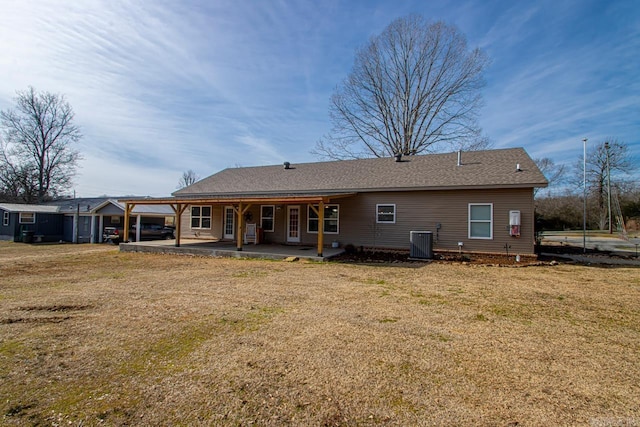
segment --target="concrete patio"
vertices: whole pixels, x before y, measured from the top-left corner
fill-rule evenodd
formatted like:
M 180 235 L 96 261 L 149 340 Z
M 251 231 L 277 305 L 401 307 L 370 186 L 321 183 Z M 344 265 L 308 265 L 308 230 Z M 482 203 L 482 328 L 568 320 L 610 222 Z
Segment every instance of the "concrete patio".
M 305 245 L 249 244 L 244 245 L 242 251 L 237 250 L 235 242 L 229 241 L 207 241 L 192 239 L 181 239 L 180 247 L 175 247 L 175 240 L 164 240 L 123 243 L 119 245 L 120 251 L 128 252 L 160 253 L 220 257 L 255 258 L 281 260 L 290 257 L 295 257 L 319 261 L 323 261 L 343 253 L 343 248 L 324 248 L 322 257 L 317 256 L 317 247 Z

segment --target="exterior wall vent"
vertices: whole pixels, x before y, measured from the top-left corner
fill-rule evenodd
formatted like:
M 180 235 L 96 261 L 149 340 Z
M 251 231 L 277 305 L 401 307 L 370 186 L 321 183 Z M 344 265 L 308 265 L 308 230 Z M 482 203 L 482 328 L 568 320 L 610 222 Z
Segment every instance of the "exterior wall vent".
M 433 259 L 433 233 L 430 231 L 410 231 L 410 258 L 417 259 Z

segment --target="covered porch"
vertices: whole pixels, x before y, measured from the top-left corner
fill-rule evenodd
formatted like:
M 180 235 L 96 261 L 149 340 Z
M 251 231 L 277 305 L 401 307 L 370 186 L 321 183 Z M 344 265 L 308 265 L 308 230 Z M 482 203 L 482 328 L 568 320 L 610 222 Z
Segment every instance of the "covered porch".
M 124 252 L 163 253 L 204 256 L 270 259 L 279 260 L 292 257 L 317 261 L 322 261 L 341 254 L 345 251 L 339 248 L 324 248 L 322 256 L 318 256 L 315 247 L 302 245 L 263 244 L 253 245 L 246 245 L 243 251 L 238 251 L 235 242 L 223 241 L 206 241 L 195 239 L 183 239 L 179 247 L 172 241 L 161 240 L 125 243 L 120 243 L 120 250 Z
M 324 224 L 326 206 L 336 199 L 352 196 L 356 193 L 326 193 L 322 194 L 311 194 L 248 195 L 231 195 L 204 197 L 125 199 L 119 201 L 124 204 L 124 241 L 128 242 L 131 216 L 134 208 L 140 205 L 169 205 L 176 216 L 175 242 L 174 247 L 181 247 L 183 243 L 183 225 L 180 219 L 185 211 L 191 206 L 216 206 L 228 209 L 229 215 L 233 216 L 234 221 L 232 221 L 234 229 L 232 247 L 228 242 L 224 243 L 226 251 L 233 250 L 240 252 L 248 249 L 248 245 L 244 242 L 247 222 L 245 215 L 253 206 L 268 205 L 278 205 L 294 207 L 305 205 L 315 213 L 318 224 Z M 322 227 L 318 227 L 315 245 L 315 257 L 321 259 L 325 258 L 328 250 L 337 248 L 325 248 L 325 232 Z M 260 253 L 263 249 L 262 244 L 256 245 L 250 244 L 251 252 Z M 308 246 L 301 245 L 304 249 L 298 249 L 295 256 L 300 256 L 300 252 L 309 251 Z M 281 245 L 285 247 L 294 248 L 297 246 Z M 228 238 L 226 231 L 224 236 L 218 236 Z M 219 246 L 224 244 L 218 241 Z M 263 245 L 268 247 L 273 245 Z

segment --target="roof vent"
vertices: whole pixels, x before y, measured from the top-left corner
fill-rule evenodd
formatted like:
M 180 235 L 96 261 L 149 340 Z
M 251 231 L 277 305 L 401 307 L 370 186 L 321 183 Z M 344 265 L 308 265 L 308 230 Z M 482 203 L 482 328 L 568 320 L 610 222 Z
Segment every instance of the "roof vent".
M 516 172 L 520 172 L 522 171 L 521 166 L 518 162 L 516 165 Z
M 461 160 L 462 150 L 458 150 L 457 155 L 457 166 L 461 166 L 462 164 Z
M 284 162 L 284 169 L 286 170 L 291 169 L 290 166 L 290 162 Z
M 402 153 L 398 153 L 394 155 L 395 159 L 395 162 L 401 162 L 402 160 Z

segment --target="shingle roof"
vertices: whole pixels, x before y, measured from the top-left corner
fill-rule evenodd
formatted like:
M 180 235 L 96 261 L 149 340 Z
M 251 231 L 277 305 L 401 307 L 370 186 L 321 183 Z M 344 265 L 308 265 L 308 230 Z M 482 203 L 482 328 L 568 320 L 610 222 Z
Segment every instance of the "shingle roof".
M 96 198 L 79 198 L 59 199 L 45 203 L 48 205 L 58 206 L 61 213 L 74 213 L 78 211 L 81 213 L 89 213 L 109 199 L 108 197 L 100 197 Z
M 457 166 L 458 152 L 404 157 L 400 163 L 393 158 L 378 158 L 297 164 L 291 164 L 290 169 L 285 169 L 282 165 L 234 168 L 225 169 L 190 186 L 173 193 L 174 196 L 186 197 L 193 196 L 221 196 L 233 194 L 250 194 L 255 195 L 281 193 L 295 194 L 433 189 L 491 188 L 504 187 L 545 187 L 548 182 L 523 148 L 461 152 L 461 165 Z M 519 163 L 520 171 L 515 169 Z
M 57 206 L 36 205 L 32 204 L 20 204 L 4 203 L 0 205 L 0 209 L 10 212 L 23 212 L 46 213 L 59 213 L 59 207 Z

